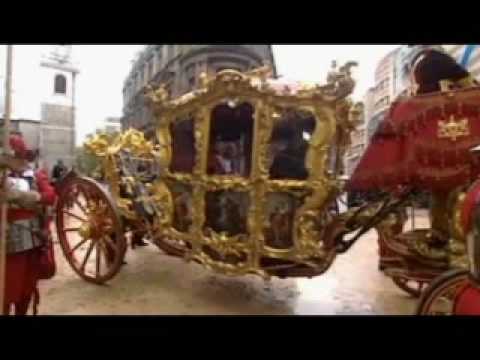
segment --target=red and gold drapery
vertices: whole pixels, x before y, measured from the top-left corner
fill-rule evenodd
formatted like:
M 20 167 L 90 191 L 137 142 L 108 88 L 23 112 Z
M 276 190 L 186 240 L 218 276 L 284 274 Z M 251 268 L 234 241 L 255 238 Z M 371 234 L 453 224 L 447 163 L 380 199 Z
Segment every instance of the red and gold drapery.
M 354 172 L 347 186 L 348 190 L 366 191 L 380 189 L 389 191 L 400 185 L 435 191 L 447 191 L 455 187 L 473 180 L 480 172 L 477 160 L 470 152 L 471 148 L 480 144 L 480 87 L 446 93 L 435 93 L 401 100 L 393 104 L 384 120 L 380 123 L 366 151 Z

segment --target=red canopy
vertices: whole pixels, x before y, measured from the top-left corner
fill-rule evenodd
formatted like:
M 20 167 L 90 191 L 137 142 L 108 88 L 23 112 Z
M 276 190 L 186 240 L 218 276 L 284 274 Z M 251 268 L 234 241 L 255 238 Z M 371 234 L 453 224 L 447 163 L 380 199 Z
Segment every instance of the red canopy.
M 400 100 L 392 105 L 387 115 L 379 125 L 371 142 L 353 174 L 347 186 L 348 190 L 373 190 L 378 189 L 391 190 L 399 185 L 413 186 L 417 188 L 438 191 L 448 190 L 470 181 L 479 174 L 480 168 L 469 150 L 480 143 L 480 87 L 446 93 L 436 93 Z

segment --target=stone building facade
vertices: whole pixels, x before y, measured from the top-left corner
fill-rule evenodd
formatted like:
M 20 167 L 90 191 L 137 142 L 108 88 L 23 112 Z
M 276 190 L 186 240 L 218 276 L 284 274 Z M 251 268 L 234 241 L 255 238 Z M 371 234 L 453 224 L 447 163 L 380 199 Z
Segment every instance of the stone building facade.
M 363 121 L 351 132 L 351 145 L 346 152 L 344 161 L 345 165 L 345 173 L 347 176 L 351 176 L 359 162 L 367 146 L 367 129 L 368 119 L 370 119 L 374 110 L 375 104 L 375 88 L 370 88 L 365 95 L 363 99 L 364 109 Z
M 152 121 L 152 116 L 144 103 L 143 90 L 148 85 L 156 86 L 160 84 L 164 84 L 172 97 L 176 97 L 194 89 L 197 84 L 199 76 L 202 72 L 212 74 L 225 69 L 233 69 L 244 71 L 258 67 L 268 63 L 273 67 L 274 75 L 276 75 L 276 69 L 271 45 L 179 45 L 170 44 L 166 45 L 147 45 L 134 62 L 131 70 L 124 83 L 123 94 L 124 101 L 123 116 L 121 121 L 123 129 L 131 127 L 144 131 L 148 137 L 153 136 L 154 132 Z
M 114 134 L 121 131 L 121 127 L 120 118 L 118 117 L 106 117 L 97 128 L 96 131 L 97 134 L 100 133 Z
M 14 79 L 12 96 L 13 110 L 11 116 L 12 130 L 21 132 L 27 143 L 31 147 L 40 149 L 40 165 L 50 170 L 60 158 L 68 166 L 72 166 L 74 162 L 75 140 L 75 79 L 78 71 L 71 60 L 71 46 L 33 46 L 19 45 L 14 48 L 13 80 Z

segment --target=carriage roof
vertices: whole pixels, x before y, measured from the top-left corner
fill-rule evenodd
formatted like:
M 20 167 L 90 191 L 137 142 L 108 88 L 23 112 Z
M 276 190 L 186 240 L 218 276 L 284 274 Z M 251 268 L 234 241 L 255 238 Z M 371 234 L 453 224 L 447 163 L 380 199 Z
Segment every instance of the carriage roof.
M 205 74 L 201 74 L 198 88 L 179 97 L 171 99 L 164 85 L 157 88 L 147 87 L 145 94 L 147 100 L 155 111 L 168 112 L 179 112 L 206 103 L 225 100 L 231 98 L 262 99 L 274 102 L 283 102 L 291 106 L 310 106 L 316 104 L 320 104 L 324 106 L 332 106 L 339 100 L 347 98 L 353 90 L 355 83 L 351 77 L 349 70 L 353 63 L 349 63 L 342 72 L 337 73 L 337 81 L 324 84 L 320 84 L 308 82 L 290 81 L 272 78 L 268 66 L 245 73 L 234 70 L 223 70 L 210 77 Z

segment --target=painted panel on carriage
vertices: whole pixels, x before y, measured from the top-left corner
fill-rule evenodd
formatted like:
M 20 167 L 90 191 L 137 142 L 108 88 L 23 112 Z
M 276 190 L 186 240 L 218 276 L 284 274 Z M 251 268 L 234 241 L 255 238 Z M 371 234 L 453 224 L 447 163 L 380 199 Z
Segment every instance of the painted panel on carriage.
M 169 188 L 173 197 L 174 207 L 173 221 L 172 226 L 178 231 L 186 233 L 190 231 L 190 228 L 193 222 L 193 216 L 192 211 L 193 207 L 192 202 L 192 189 L 191 185 L 184 184 L 178 183 L 174 183 Z
M 206 220 L 204 230 L 204 232 L 208 235 L 212 229 L 215 233 L 225 233 L 229 236 L 244 235 L 248 235 L 247 224 L 247 216 L 250 203 L 249 194 L 245 192 L 225 191 L 213 191 L 206 194 Z
M 295 214 L 295 212 L 299 206 L 299 200 L 290 194 L 286 193 L 269 193 L 267 197 L 266 222 L 266 226 L 264 230 L 265 242 L 266 245 L 272 248 L 279 249 L 289 249 L 294 246 L 293 239 L 293 229 Z

